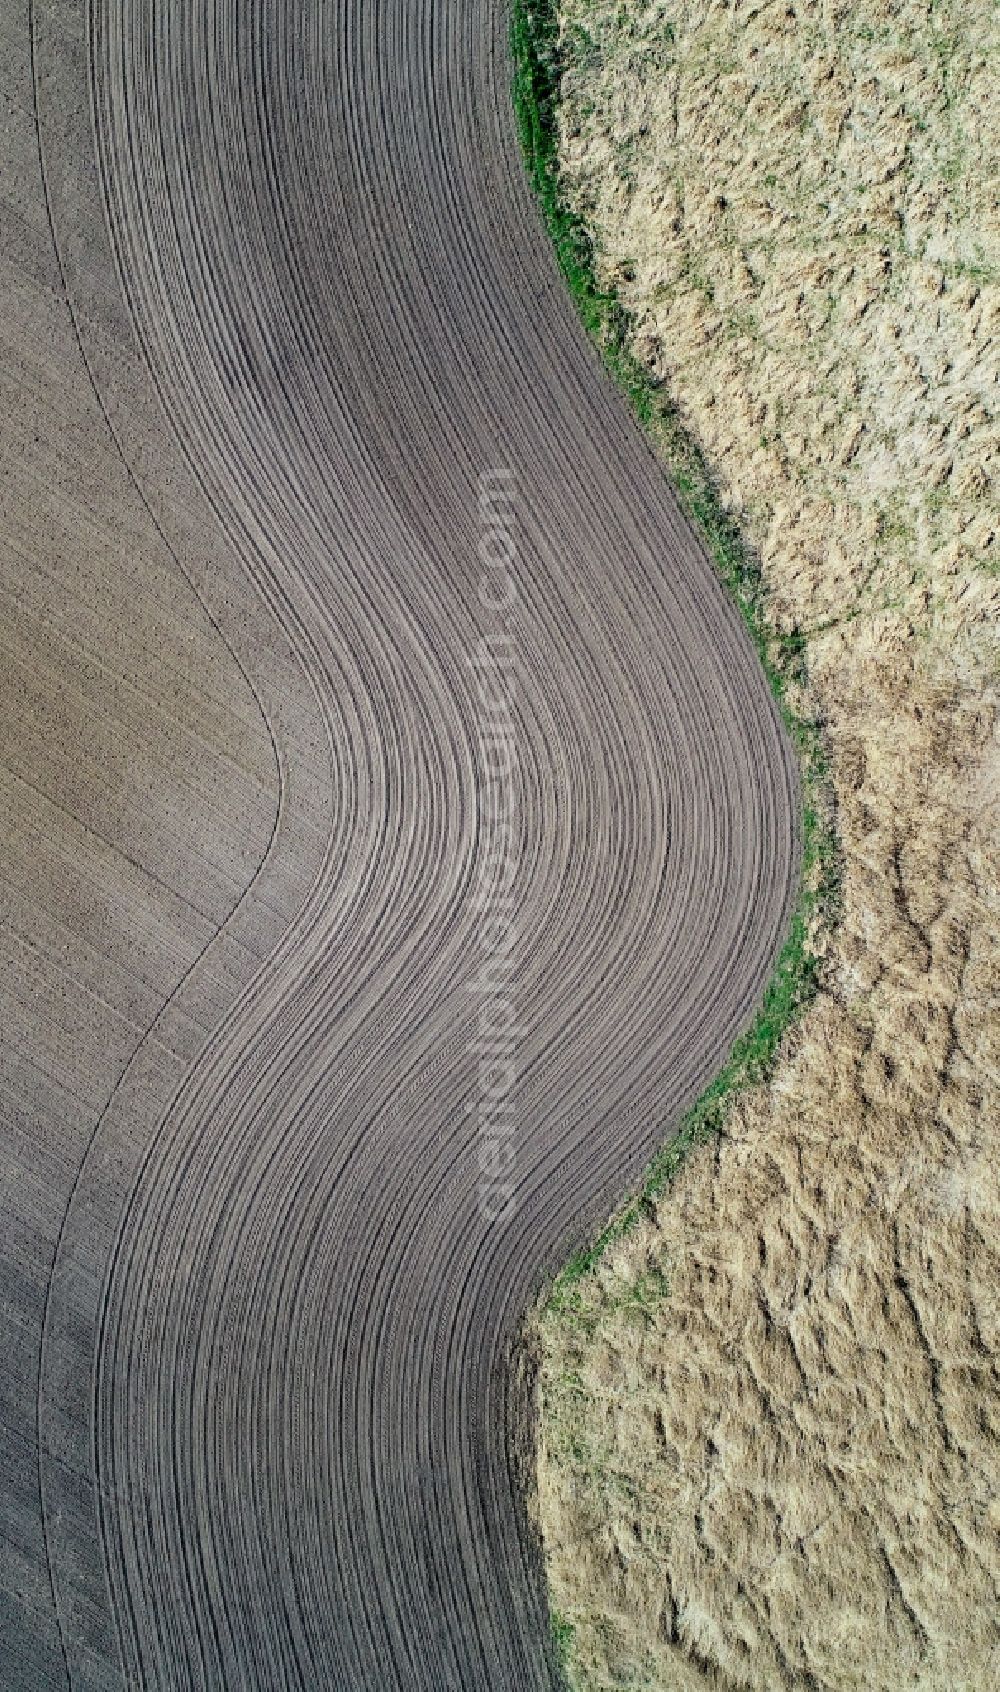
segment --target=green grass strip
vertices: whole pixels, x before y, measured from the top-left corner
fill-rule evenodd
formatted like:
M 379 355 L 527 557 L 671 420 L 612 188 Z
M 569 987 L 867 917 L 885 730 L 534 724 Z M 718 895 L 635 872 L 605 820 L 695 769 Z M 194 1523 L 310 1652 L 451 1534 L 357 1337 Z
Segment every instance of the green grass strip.
M 682 425 L 668 396 L 631 350 L 636 320 L 614 292 L 598 284 L 592 239 L 581 217 L 566 203 L 559 166 L 558 115 L 563 64 L 557 0 L 512 0 L 513 100 L 526 167 L 565 279 L 587 331 L 665 463 L 684 508 L 702 536 L 717 569 L 740 610 L 799 757 L 803 798 L 801 880 L 790 927 L 753 1024 L 735 1043 L 723 1067 L 682 1120 L 677 1132 L 653 1158 L 638 1196 L 557 1276 L 545 1308 L 553 1315 L 578 1303 L 575 1287 L 614 1242 L 628 1232 L 675 1176 L 691 1150 L 719 1133 L 735 1090 L 765 1080 L 772 1070 L 785 1032 L 816 991 L 819 963 L 811 937 L 833 925 L 839 898 L 839 869 L 828 766 L 818 724 L 791 706 L 788 684 L 805 681 L 805 640 L 801 635 L 782 635 L 769 623 L 760 568 L 735 523 L 722 506 L 706 460 Z
M 575 1630 L 572 1623 L 554 1611 L 550 1618 L 553 1646 L 557 1661 L 564 1674 L 569 1672 L 571 1662 L 573 1641 Z

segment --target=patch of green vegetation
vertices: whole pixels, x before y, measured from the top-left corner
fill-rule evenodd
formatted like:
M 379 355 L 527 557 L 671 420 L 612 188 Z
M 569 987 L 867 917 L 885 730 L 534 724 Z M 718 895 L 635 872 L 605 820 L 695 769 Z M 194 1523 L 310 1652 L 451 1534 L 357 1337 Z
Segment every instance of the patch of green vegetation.
M 758 319 L 752 311 L 736 307 L 728 316 L 725 323 L 725 332 L 729 338 L 740 338 L 752 341 L 760 339 L 760 329 Z
M 566 1618 L 556 1612 L 552 1612 L 550 1620 L 552 1639 L 557 1660 L 564 1673 L 568 1673 L 575 1630 L 573 1624 Z
M 672 1181 L 692 1149 L 719 1134 L 735 1091 L 762 1081 L 771 1073 L 785 1032 L 816 991 L 819 966 L 814 934 L 834 921 L 839 894 L 839 870 L 828 768 L 819 725 L 792 704 L 805 675 L 805 638 L 801 633 L 779 634 L 768 619 L 760 567 L 722 503 L 702 451 L 684 429 L 667 393 L 631 350 L 636 321 L 614 291 L 602 287 L 597 279 L 592 241 L 583 220 L 568 203 L 563 190 L 558 156 L 558 108 L 564 63 L 556 0 L 513 0 L 512 45 L 514 64 L 513 98 L 526 166 L 566 282 L 588 333 L 665 462 L 674 485 L 742 615 L 799 757 L 802 783 L 802 864 L 799 894 L 789 928 L 759 1010 L 750 1028 L 736 1041 L 724 1065 L 650 1164 L 640 1194 L 567 1264 L 550 1291 L 545 1313 L 572 1317 L 580 1312 L 578 1285 L 613 1243 L 629 1231 Z

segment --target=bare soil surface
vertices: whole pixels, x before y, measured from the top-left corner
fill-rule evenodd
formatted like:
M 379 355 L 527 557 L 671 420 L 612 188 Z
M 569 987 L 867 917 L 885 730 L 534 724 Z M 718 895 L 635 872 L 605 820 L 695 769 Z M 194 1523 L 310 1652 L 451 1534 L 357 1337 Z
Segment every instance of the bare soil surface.
M 3 1095 L 4 1483 L 1 1684 L 13 1689 L 157 1687 L 516 1689 L 553 1684 L 540 1560 L 521 1487 L 531 1464 L 530 1383 L 517 1365 L 522 1316 L 541 1281 L 629 1182 L 750 1017 L 781 935 L 797 865 L 795 768 L 753 651 L 661 474 L 577 327 L 524 181 L 510 112 L 505 5 L 317 5 L 70 0 L 8 9 L 1 39 L 12 172 L 3 176 L 5 717 Z M 483 1204 L 485 1081 L 479 1055 L 487 924 L 503 933 L 517 1020 L 509 1204 Z M 512 591 L 498 605 L 483 557 L 482 476 L 511 472 Z M 472 660 L 502 633 L 514 657 L 501 710 L 510 756 L 502 782 L 489 770 L 492 705 Z
M 769 1085 L 741 1099 L 716 1150 L 697 1153 L 650 1219 L 543 1324 L 541 1498 L 551 1589 L 579 1686 L 971 1690 L 1000 1684 L 997 1629 L 998 1075 L 998 615 L 997 518 L 1000 229 L 996 127 L 983 119 L 1000 97 L 995 10 L 970 0 L 938 5 L 643 5 L 567 0 L 562 159 L 572 197 L 595 234 L 602 280 L 615 283 L 637 318 L 636 351 L 663 380 L 761 561 L 775 621 L 802 639 L 811 701 L 827 728 L 843 860 L 843 920 L 826 950 L 823 987 Z

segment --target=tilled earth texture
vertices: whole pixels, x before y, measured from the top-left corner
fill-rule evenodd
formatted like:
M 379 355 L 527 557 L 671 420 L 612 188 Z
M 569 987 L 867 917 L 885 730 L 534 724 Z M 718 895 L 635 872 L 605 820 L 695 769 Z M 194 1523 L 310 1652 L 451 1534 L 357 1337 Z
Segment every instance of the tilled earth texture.
M 6 1692 L 205 1688 L 529 1692 L 555 1683 L 539 1543 L 524 1500 L 532 1459 L 531 1371 L 518 1365 L 523 1314 L 548 1273 L 596 1227 L 750 1019 L 782 937 L 798 872 L 797 770 L 753 649 L 663 476 L 577 325 L 523 176 L 509 94 L 508 9 L 497 0 L 7 0 L 0 25 L 5 167 L 0 179 L 3 565 L 2 1064 L 0 1683 Z
M 973 0 L 865 5 L 566 3 L 561 155 L 566 186 L 597 240 L 599 271 L 636 315 L 635 350 L 660 378 L 760 559 L 774 621 L 802 642 L 812 707 L 825 725 L 840 836 L 843 911 L 823 963 L 823 985 L 772 1078 L 733 1107 L 722 1141 L 694 1157 L 645 1223 L 543 1323 L 542 1511 L 558 1630 L 579 1687 L 978 1691 L 1000 1685 L 997 1626 L 998 1072 L 998 473 L 1000 36 L 994 7 Z

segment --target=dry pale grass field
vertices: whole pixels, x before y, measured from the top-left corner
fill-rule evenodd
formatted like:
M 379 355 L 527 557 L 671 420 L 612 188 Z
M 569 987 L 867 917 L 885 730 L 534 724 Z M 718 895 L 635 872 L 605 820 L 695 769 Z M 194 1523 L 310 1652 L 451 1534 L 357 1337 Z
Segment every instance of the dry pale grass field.
M 557 1622 L 578 1687 L 926 1689 L 980 1692 L 997 1685 L 996 1369 L 998 1334 L 997 718 L 997 427 L 1000 232 L 996 112 L 1000 107 L 997 16 L 986 0 L 889 4 L 680 4 L 567 0 L 562 161 L 573 198 L 595 233 L 602 279 L 614 282 L 638 319 L 636 351 L 664 379 L 760 557 L 778 625 L 803 633 L 813 703 L 826 726 L 843 859 L 842 922 L 825 947 L 823 988 L 787 1044 L 774 1081 L 739 1101 L 716 1148 L 695 1153 L 654 1214 L 542 1319 L 540 1502 Z

